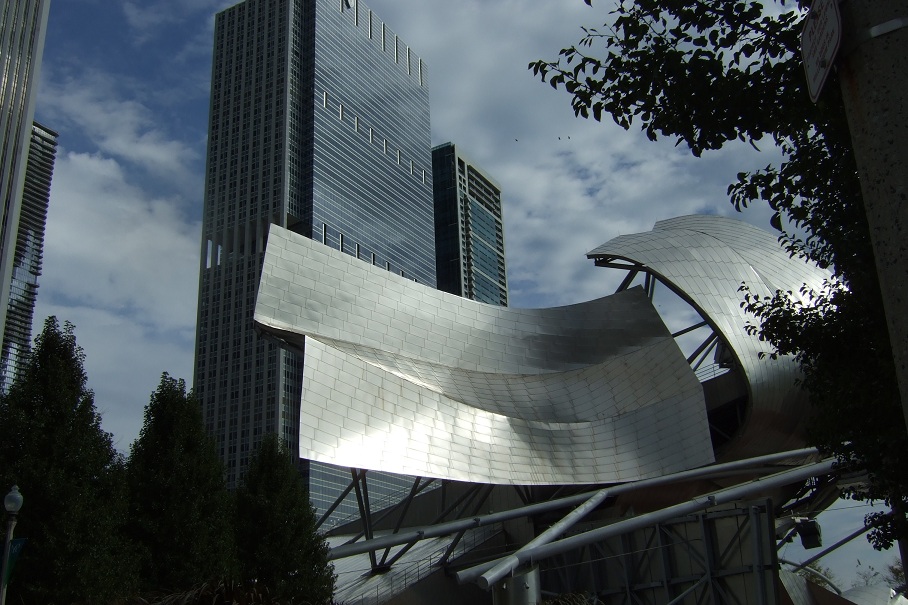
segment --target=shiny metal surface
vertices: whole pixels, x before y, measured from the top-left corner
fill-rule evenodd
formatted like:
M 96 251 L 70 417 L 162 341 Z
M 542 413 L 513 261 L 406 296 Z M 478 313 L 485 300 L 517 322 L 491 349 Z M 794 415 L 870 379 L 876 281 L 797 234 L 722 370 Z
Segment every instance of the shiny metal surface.
M 659 476 L 713 462 L 702 390 L 685 359 L 643 292 L 637 289 L 581 304 L 549 309 L 515 309 L 487 305 L 434 290 L 273 225 L 271 227 L 254 317 L 260 328 L 305 349 L 306 358 L 300 416 L 300 456 L 305 458 L 345 466 L 482 483 L 509 484 L 565 484 L 617 482 Z
M 799 373 L 796 361 L 791 357 L 770 358 L 771 346 L 746 332 L 746 325 L 759 323 L 740 306 L 744 296 L 739 287 L 745 283 L 752 293 L 761 297 L 770 296 L 777 290 L 789 291 L 798 299 L 803 284 L 818 289 L 828 274 L 815 266 L 789 256 L 783 251 L 774 235 L 746 223 L 722 217 L 694 215 L 657 222 L 651 232 L 619 236 L 589 252 L 587 257 L 606 262 L 618 260 L 642 266 L 694 306 L 720 335 L 731 350 L 747 383 L 750 400 L 748 419 L 723 454 L 722 459 L 753 456 L 800 446 L 804 440 L 796 429 L 806 410 L 806 397 L 794 386 Z

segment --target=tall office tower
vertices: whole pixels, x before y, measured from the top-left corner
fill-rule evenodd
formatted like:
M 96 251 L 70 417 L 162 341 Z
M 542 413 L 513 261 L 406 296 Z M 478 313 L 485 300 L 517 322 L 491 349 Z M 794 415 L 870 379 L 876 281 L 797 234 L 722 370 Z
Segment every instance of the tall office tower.
M 0 187 L 0 334 L 4 334 L 11 294 L 10 287 L 13 277 L 20 213 L 35 103 L 37 85 L 49 9 L 50 0 L 4 0 L 0 14 L 0 95 Z
M 303 356 L 257 334 L 252 320 L 268 228 L 273 222 L 417 281 L 435 286 L 435 273 L 428 93 L 424 63 L 364 5 L 356 0 L 247 0 L 217 14 L 215 22 L 194 384 L 207 429 L 214 435 L 231 487 L 236 485 L 255 446 L 264 433 L 277 433 L 297 452 Z
M 454 143 L 446 143 L 432 149 L 435 218 L 436 262 L 438 289 L 485 303 L 507 306 L 508 300 L 501 198 L 501 189 L 490 177 L 458 151 Z
M 44 236 L 57 143 L 57 133 L 35 122 L 32 126 L 17 235 L 12 274 L 10 279 L 7 315 L 0 351 L 0 390 L 6 392 L 21 370 L 30 347 L 33 317 L 38 285 L 37 280 L 41 273 Z

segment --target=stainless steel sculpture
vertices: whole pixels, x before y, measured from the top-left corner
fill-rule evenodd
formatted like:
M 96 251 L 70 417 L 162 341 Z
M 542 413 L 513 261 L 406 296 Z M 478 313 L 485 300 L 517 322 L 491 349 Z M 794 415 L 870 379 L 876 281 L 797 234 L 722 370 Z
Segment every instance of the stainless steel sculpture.
M 603 489 L 571 497 L 590 501 L 510 556 L 488 565 L 462 571 L 464 578 L 488 587 L 529 560 L 538 561 L 683 512 L 710 508 L 727 499 L 781 492 L 811 476 L 828 473 L 831 462 L 782 472 L 786 480 L 765 479 L 707 495 L 705 480 L 735 482 L 727 473 L 742 464 L 759 474 L 770 459 L 785 466 L 817 456 L 814 451 L 783 451 L 803 444 L 798 430 L 806 405 L 795 383 L 798 371 L 793 358 L 768 358 L 769 347 L 747 332 L 746 325 L 756 321 L 741 308 L 743 282 L 759 297 L 783 288 L 797 296 L 802 283 L 818 289 L 827 274 L 783 253 L 772 235 L 738 221 L 694 215 L 657 223 L 652 232 L 618 237 L 588 253 L 598 264 L 630 271 L 618 294 L 585 303 L 550 309 L 515 309 L 487 305 L 437 291 L 273 225 L 269 234 L 255 314 L 258 327 L 306 352 L 300 417 L 300 457 L 336 465 L 481 484 L 514 485 L 607 484 Z M 399 568 L 412 545 L 440 553 L 442 565 L 460 544 L 464 531 L 490 530 L 500 521 L 528 516 L 539 507 L 565 506 L 558 499 L 483 515 L 477 511 L 494 487 L 485 485 L 477 507 L 450 521 L 374 537 L 369 505 L 359 502 L 365 542 L 349 541 L 332 549 L 333 560 L 351 557 L 341 592 L 348 600 L 388 591 L 395 581 L 388 568 Z M 701 383 L 652 304 L 652 286 L 658 279 L 701 314 L 697 330 L 711 329 L 717 357 L 730 371 Z M 620 511 L 639 502 L 635 517 L 552 543 L 552 538 L 608 497 Z M 731 433 L 716 441 L 709 425 L 730 401 L 742 415 Z M 646 274 L 645 288 L 627 288 L 633 274 Z M 714 577 L 707 568 L 702 578 L 683 590 L 692 590 Z M 379 562 L 375 551 L 399 547 L 389 560 L 387 550 Z M 658 490 L 657 504 L 646 510 Z M 360 573 L 370 564 L 374 575 Z M 670 481 L 677 490 L 661 489 Z
M 434 290 L 273 225 L 270 230 L 255 315 L 259 327 L 305 350 L 304 386 L 300 415 L 300 457 L 339 465 L 479 483 L 538 485 L 606 483 L 653 477 L 707 464 L 713 461 L 702 390 L 688 364 L 646 296 L 639 288 L 583 304 L 547 309 L 519 309 L 490 306 Z
M 627 269 L 652 274 L 695 308 L 720 336 L 736 367 L 745 379 L 749 398 L 748 415 L 739 432 L 723 451 L 721 459 L 743 458 L 800 447 L 804 441 L 797 428 L 806 411 L 805 397 L 795 385 L 799 370 L 796 361 L 790 357 L 770 358 L 771 346 L 746 332 L 746 325 L 759 323 L 742 308 L 743 294 L 738 290 L 743 283 L 757 296 L 770 296 L 777 290 L 788 291 L 800 299 L 802 284 L 818 290 L 828 274 L 815 266 L 788 255 L 772 234 L 742 222 L 717 216 L 692 215 L 657 222 L 651 232 L 619 236 L 589 252 L 587 256 L 604 265 L 615 266 L 616 261 L 624 263 Z
M 338 465 L 478 483 L 538 485 L 614 483 L 654 477 L 708 464 L 715 460 L 702 387 L 643 290 L 638 287 L 587 303 L 548 309 L 519 309 L 490 306 L 435 290 L 273 225 L 269 235 L 255 315 L 259 327 L 305 351 L 304 387 L 300 413 L 300 457 Z M 747 385 L 747 414 L 733 440 L 722 447 L 721 460 L 754 456 L 802 446 L 797 427 L 806 406 L 795 384 L 798 369 L 793 359 L 766 357 L 770 349 L 744 327 L 755 320 L 741 308 L 743 282 L 759 297 L 783 288 L 797 294 L 802 284 L 818 288 L 827 274 L 785 254 L 772 235 L 747 224 L 719 217 L 691 216 L 658 222 L 652 232 L 617 237 L 587 254 L 597 262 L 650 273 L 692 305 L 718 334 Z

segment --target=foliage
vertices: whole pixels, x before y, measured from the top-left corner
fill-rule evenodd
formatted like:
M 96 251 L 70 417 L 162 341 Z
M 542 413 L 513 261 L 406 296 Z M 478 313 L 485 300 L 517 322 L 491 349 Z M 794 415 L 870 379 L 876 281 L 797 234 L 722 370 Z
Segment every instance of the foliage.
M 852 587 L 875 585 L 884 585 L 894 589 L 905 590 L 905 577 L 901 561 L 896 558 L 887 564 L 885 570 L 881 572 L 872 565 L 865 565 L 857 559 L 856 576 L 852 583 Z
M 852 587 L 880 585 L 883 582 L 882 575 L 873 565 L 863 565 L 860 560 L 857 560 L 856 577 L 852 582 Z
M 265 436 L 251 460 L 241 486 L 237 491 L 237 545 L 242 578 L 250 584 L 267 586 L 273 589 L 275 598 L 316 603 L 330 603 L 334 587 L 333 567 L 327 561 L 327 543 L 315 532 L 315 514 L 304 483 L 287 449 L 274 434 Z
M 22 376 L 12 386 L 8 394 L 0 396 L 0 478 L 3 486 L 18 484 L 25 500 L 18 517 L 17 536 L 28 539 L 10 581 L 9 596 L 10 602 L 65 603 L 80 601 L 102 602 L 135 586 L 134 560 L 121 532 L 126 510 L 122 457 L 115 452 L 110 434 L 103 431 L 83 367 L 84 355 L 76 343 L 73 326 L 67 323 L 61 328 L 55 317 L 49 317 L 35 343 Z
M 127 465 L 130 497 L 130 534 L 142 550 L 142 588 L 148 590 L 175 590 L 186 589 L 208 579 L 229 576 L 234 571 L 234 551 L 231 494 L 226 490 L 223 467 L 211 438 L 205 431 L 198 403 L 191 394 L 187 394 L 185 382 L 171 377 L 165 373 L 145 410 L 143 427 L 132 447 Z
M 886 567 L 886 570 L 883 575 L 883 578 L 887 585 L 888 585 L 894 589 L 902 590 L 903 595 L 907 588 L 904 569 L 901 561 L 896 558 L 891 561 Z
M 783 0 L 764 8 L 760 3 L 744 0 L 716 3 L 703 0 L 620 0 L 611 22 L 600 30 L 587 28 L 579 44 L 562 50 L 558 61 L 534 61 L 529 68 L 552 86 L 570 92 L 576 115 L 601 120 L 605 113 L 627 130 L 636 120 L 651 141 L 665 136 L 687 145 L 695 156 L 737 140 L 755 145 L 766 138 L 782 152 L 782 163 L 739 175 L 727 190 L 736 209 L 764 201 L 775 211 L 770 223 L 782 232 L 780 239 L 792 255 L 803 255 L 832 271 L 826 289 L 807 293 L 806 304 L 780 290 L 773 298 L 759 299 L 745 290 L 745 307 L 761 321 L 752 331 L 775 346 L 777 354 L 797 356 L 813 406 L 812 443 L 835 455 L 844 467 L 866 468 L 871 479 L 865 488 L 851 490 L 851 498 L 882 500 L 900 512 L 908 500 L 908 444 L 862 198 L 844 108 L 835 75 L 827 82 L 820 103 L 810 103 L 798 47 L 804 10 Z M 898 536 L 908 537 L 903 514 L 873 513 L 866 519 L 876 527 L 869 535 L 875 548 L 888 548 Z
M 295 601 L 273 598 L 267 588 L 249 587 L 233 581 L 207 581 L 183 592 L 175 593 L 149 600 L 143 599 L 137 599 L 129 601 L 129 605 L 291 605 Z

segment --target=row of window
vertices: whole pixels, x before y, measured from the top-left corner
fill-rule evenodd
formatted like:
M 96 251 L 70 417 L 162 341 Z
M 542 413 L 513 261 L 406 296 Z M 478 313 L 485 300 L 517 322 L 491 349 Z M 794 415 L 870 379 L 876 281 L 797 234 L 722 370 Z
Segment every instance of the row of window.
M 418 282 L 418 279 L 406 274 L 404 269 L 393 264 L 388 260 L 382 261 L 374 252 L 354 241 L 335 228 L 323 223 L 322 227 L 321 242 L 326 245 L 362 260 L 374 266 L 384 266 L 386 270 Z
M 396 158 L 396 163 L 404 168 L 409 167 L 409 173 L 421 179 L 422 184 L 427 184 L 427 171 L 423 168 L 417 168 L 414 160 L 404 158 L 401 148 L 394 149 L 393 144 L 389 144 L 389 139 L 378 136 L 372 126 L 363 125 L 358 116 L 353 115 L 351 125 L 355 133 L 363 134 L 370 144 L 380 145 L 383 154 Z M 335 107 L 332 97 L 328 91 L 324 91 L 322 104 L 324 109 L 336 110 L 338 119 L 342 122 L 349 121 L 344 105 L 339 101 Z
M 376 19 L 372 10 L 367 8 L 367 17 L 363 28 L 360 23 L 360 9 L 358 0 L 340 0 L 340 13 L 349 15 L 353 25 L 357 29 L 363 29 L 368 39 L 372 40 L 377 39 L 383 52 L 387 52 L 390 45 L 393 49 L 393 59 L 395 64 L 403 64 L 408 75 L 412 75 L 415 70 L 420 87 L 426 85 L 424 74 L 425 67 L 421 59 L 412 54 L 409 45 L 403 45 L 403 54 L 401 50 L 402 46 L 399 37 L 389 30 L 384 22 Z M 393 42 L 389 43 L 393 36 Z

